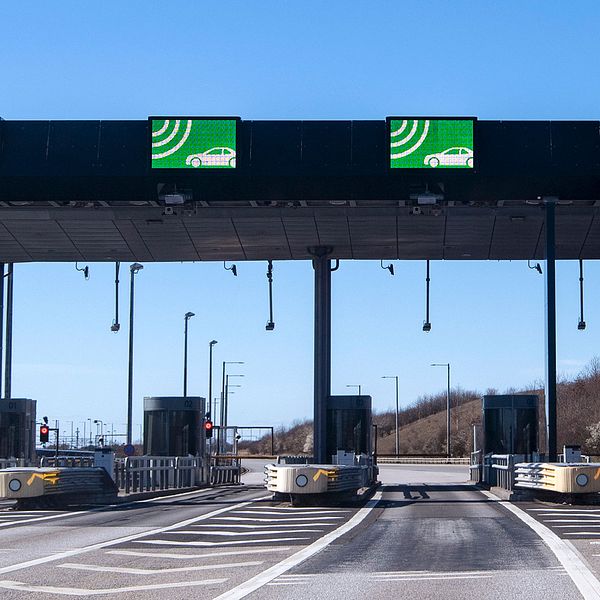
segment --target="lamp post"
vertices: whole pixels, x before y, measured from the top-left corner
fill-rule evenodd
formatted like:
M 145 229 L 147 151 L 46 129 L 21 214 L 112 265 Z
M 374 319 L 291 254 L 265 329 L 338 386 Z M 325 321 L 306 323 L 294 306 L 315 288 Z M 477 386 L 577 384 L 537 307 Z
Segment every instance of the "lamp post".
M 100 426 L 99 429 L 100 433 L 99 437 L 103 437 L 103 431 L 104 423 L 103 421 L 99 419 L 96 419 L 92 422 L 98 426 L 98 424 Z M 98 435 L 98 427 L 97 428 L 97 437 Z
M 217 340 L 213 340 L 209 342 L 209 366 L 208 389 L 208 415 L 209 419 L 212 419 L 212 386 L 213 364 L 213 348 L 218 342 Z
M 447 458 L 450 458 L 451 454 L 451 445 L 450 422 L 450 363 L 434 363 L 430 366 L 437 367 L 447 367 L 447 418 L 446 427 L 447 431 L 446 450 Z
M 224 425 L 225 392 L 226 380 L 226 365 L 231 364 L 244 364 L 244 361 L 222 361 L 222 385 L 221 396 L 220 413 L 218 435 L 218 440 L 217 447 L 219 453 L 222 449 L 222 442 L 223 438 L 221 434 L 222 429 Z
M 133 398 L 133 341 L 134 319 L 134 280 L 135 276 L 144 266 L 138 263 L 134 263 L 130 265 L 130 285 L 129 320 L 129 339 L 128 362 L 128 376 L 127 419 L 127 444 L 131 446 L 132 440 L 132 420 Z
M 358 390 L 358 395 L 360 396 L 362 395 L 361 390 L 362 392 L 362 388 L 361 384 L 349 384 L 351 385 L 346 385 L 347 388 L 357 388 Z
M 399 376 L 383 376 L 382 379 L 395 379 L 395 452 L 397 458 L 399 455 Z
M 87 420 L 89 423 L 89 444 L 91 447 L 92 443 L 92 420 L 91 418 L 87 418 Z M 86 442 L 87 444 L 87 441 Z
M 196 315 L 192 312 L 186 312 L 184 316 L 184 357 L 183 380 L 183 396 L 187 398 L 187 368 L 188 346 L 188 323 L 189 319 Z
M 223 426 L 225 431 L 228 423 L 228 403 L 229 387 L 242 387 L 239 385 L 229 384 L 229 377 L 245 377 L 241 374 L 226 374 L 226 380 L 223 412 L 224 418 L 224 422 Z

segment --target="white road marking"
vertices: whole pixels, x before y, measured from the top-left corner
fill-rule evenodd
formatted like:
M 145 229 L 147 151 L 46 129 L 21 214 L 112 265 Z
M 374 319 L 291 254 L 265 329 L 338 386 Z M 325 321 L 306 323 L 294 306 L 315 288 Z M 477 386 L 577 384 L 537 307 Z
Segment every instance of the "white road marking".
M 590 519 L 600 519 L 600 514 L 596 513 L 591 514 L 581 513 L 573 513 L 561 515 L 556 513 L 539 513 L 535 516 L 540 517 L 562 517 L 575 520 L 580 519 L 583 521 L 586 521 Z
M 600 600 L 600 582 L 589 569 L 574 546 L 569 542 L 560 538 L 556 533 L 524 511 L 509 502 L 502 501 L 495 495 L 483 489 L 482 493 L 487 497 L 495 501 L 513 514 L 532 529 L 544 542 L 563 566 L 579 590 L 585 600 Z
M 287 513 L 282 513 L 273 511 L 263 510 L 241 510 L 231 511 L 235 514 L 243 514 L 245 515 L 250 514 L 267 515 L 286 516 Z M 310 512 L 297 512 L 293 515 L 309 515 L 314 519 L 314 513 Z M 340 511 L 323 511 L 323 513 L 332 512 L 342 512 Z M 344 518 L 342 517 L 321 517 L 324 518 Z
M 210 559 L 214 557 L 219 557 L 243 555 L 261 554 L 287 551 L 292 548 L 288 546 L 281 546 L 279 547 L 232 551 L 215 552 L 198 554 L 177 554 L 162 552 L 149 552 L 125 550 L 117 550 L 107 551 L 106 554 L 141 557 L 159 558 L 181 560 L 187 560 Z
M 599 519 L 592 520 L 582 519 L 544 519 L 543 522 L 546 523 L 578 523 L 582 525 L 573 525 L 576 526 L 585 526 L 591 523 L 600 523 Z M 597 526 L 596 524 L 592 526 Z
M 279 507 L 263 507 L 257 506 L 252 508 L 252 510 L 236 511 L 237 512 L 245 512 L 284 511 L 282 514 L 292 513 L 290 514 L 312 514 L 319 513 L 317 514 L 338 513 L 349 513 L 349 510 L 332 509 L 312 508 L 301 508 Z
M 62 568 L 87 571 L 100 572 L 106 572 L 123 574 L 146 575 L 156 575 L 218 569 L 224 569 L 262 565 L 264 561 L 246 561 L 248 562 L 230 563 L 221 563 L 213 565 L 206 565 L 170 568 L 148 569 L 119 567 L 100 565 L 91 565 L 76 563 L 67 563 L 59 565 Z
M 530 512 L 559 512 L 563 513 L 576 512 L 582 512 L 581 508 L 577 509 L 559 508 L 533 508 L 529 509 L 526 509 Z M 600 509 L 589 509 L 584 511 L 586 512 L 593 513 L 600 512 Z
M 600 532 L 582 531 L 579 531 L 575 532 L 565 532 L 564 535 L 581 535 L 596 536 L 600 535 Z
M 144 537 L 165 533 L 178 528 L 189 526 L 197 522 L 211 518 L 233 509 L 236 509 L 250 504 L 259 499 L 254 499 L 237 504 L 232 507 L 224 507 L 211 512 L 164 527 L 153 529 L 130 535 L 66 551 L 0 568 L 0 574 L 12 572 L 72 557 L 81 554 L 132 541 L 139 540 Z M 269 495 L 262 498 L 270 497 Z
M 301 537 L 292 537 L 288 538 L 273 538 L 253 540 L 244 540 L 228 541 L 212 542 L 196 541 L 186 542 L 163 540 L 140 540 L 139 543 L 154 545 L 164 545 L 190 547 L 218 547 L 232 545 L 242 545 L 264 543 L 275 543 L 293 541 L 301 541 L 308 540 L 311 538 Z
M 226 582 L 226 578 L 220 579 L 212 579 L 197 581 L 167 583 L 163 584 L 152 584 L 117 588 L 95 589 L 69 588 L 39 585 L 35 585 L 14 581 L 0 581 L 0 587 L 13 590 L 74 596 L 84 597 L 98 595 L 109 595 L 121 593 L 164 589 L 203 586 L 220 584 Z
M 379 490 L 372 499 L 350 519 L 339 527 L 279 563 L 215 598 L 214 600 L 239 600 L 243 598 L 272 581 L 320 551 L 357 526 L 368 516 L 371 511 L 379 502 L 383 494 Z
M 269 523 L 294 522 L 302 522 L 319 520 L 324 521 L 343 520 L 345 517 L 310 517 L 298 518 L 294 517 L 288 518 L 287 517 L 278 519 L 274 518 L 264 518 L 242 517 L 235 517 L 221 517 L 217 520 L 236 521 L 267 522 Z
M 298 533 L 307 533 L 311 532 L 318 533 L 325 531 L 321 529 L 293 529 L 291 530 L 279 530 L 257 531 L 208 531 L 186 530 L 181 530 L 168 532 L 172 534 L 180 534 L 202 536 L 227 536 L 231 537 L 235 536 L 239 537 L 244 536 L 271 535 Z
M 300 524 L 296 523 L 289 524 L 281 523 L 265 525 L 259 524 L 243 524 L 229 523 L 223 524 L 223 527 L 232 528 L 255 529 L 264 529 L 286 527 L 298 527 L 299 525 L 309 527 L 334 527 L 337 523 L 324 523 L 321 522 L 317 523 L 304 523 Z M 193 526 L 198 528 L 205 527 L 215 528 L 215 524 L 200 524 Z
M 35 517 L 13 521 L 8 521 L 0 522 L 0 528 L 10 526 L 36 522 L 61 518 L 72 518 L 78 516 L 100 511 L 105 510 L 105 506 L 100 508 L 98 508 L 75 512 L 64 512 L 57 514 L 47 515 L 39 517 Z
M 557 529 L 572 528 L 579 528 L 579 529 L 583 527 L 592 528 L 600 528 L 600 525 L 588 524 L 584 525 L 586 526 L 580 525 L 560 525 L 552 526 Z
M 468 575 L 464 576 L 458 575 L 439 575 L 435 576 L 425 576 L 419 577 L 415 576 L 386 578 L 371 578 L 372 580 L 381 581 L 391 581 L 404 582 L 409 581 L 413 582 L 420 581 L 451 580 L 479 579 L 490 578 L 494 575 Z

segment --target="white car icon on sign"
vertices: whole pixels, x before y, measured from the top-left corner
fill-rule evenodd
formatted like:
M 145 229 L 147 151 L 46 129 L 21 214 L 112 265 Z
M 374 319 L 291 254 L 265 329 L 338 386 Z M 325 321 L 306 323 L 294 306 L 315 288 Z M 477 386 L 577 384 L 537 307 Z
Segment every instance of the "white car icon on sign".
M 436 153 L 425 156 L 424 160 L 424 164 L 433 168 L 443 165 L 448 166 L 466 166 L 472 168 L 473 166 L 473 152 L 471 149 L 464 147 L 453 147 L 439 153 Z
M 233 149 L 226 147 L 214 147 L 202 153 L 193 154 L 188 156 L 186 160 L 186 165 L 190 165 L 195 168 L 198 168 L 202 166 L 209 167 L 216 167 L 223 166 L 236 167 L 236 153 Z

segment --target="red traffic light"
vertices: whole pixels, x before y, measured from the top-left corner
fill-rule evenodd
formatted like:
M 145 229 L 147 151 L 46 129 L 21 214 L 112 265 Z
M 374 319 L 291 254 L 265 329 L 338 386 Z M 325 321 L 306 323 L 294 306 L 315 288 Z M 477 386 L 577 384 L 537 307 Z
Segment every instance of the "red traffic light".
M 213 424 L 211 420 L 206 420 L 203 425 L 204 427 L 206 438 L 208 439 L 212 437 L 213 429 Z
M 39 431 L 40 443 L 45 443 L 49 441 L 49 434 L 50 428 L 46 425 L 41 425 Z

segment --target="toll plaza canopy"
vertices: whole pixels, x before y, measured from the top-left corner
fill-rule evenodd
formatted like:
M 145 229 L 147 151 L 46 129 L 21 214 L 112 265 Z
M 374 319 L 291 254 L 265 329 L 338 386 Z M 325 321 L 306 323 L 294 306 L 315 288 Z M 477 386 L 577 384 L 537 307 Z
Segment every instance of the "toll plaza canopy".
M 182 117 L 163 117 L 140 121 L 0 121 L 0 261 L 160 261 L 309 259 L 312 247 L 329 247 L 331 258 L 378 259 L 527 259 L 544 258 L 544 197 L 556 198 L 556 255 L 558 259 L 600 258 L 600 125 L 599 121 L 498 121 L 458 120 L 456 136 L 450 119 L 396 118 L 378 121 L 252 121 Z

